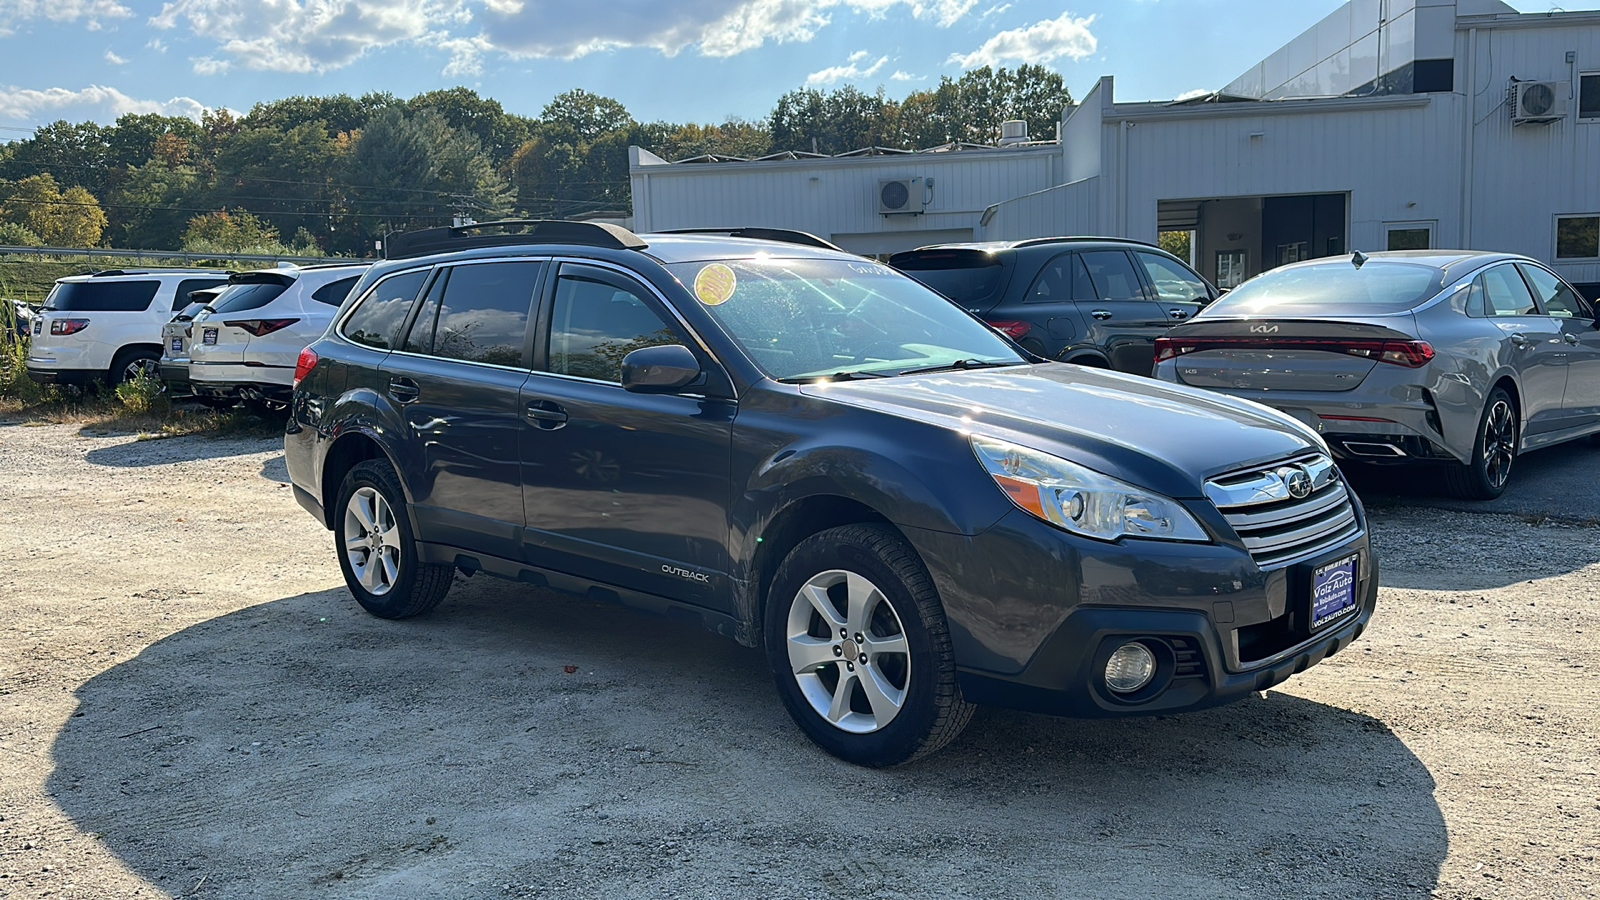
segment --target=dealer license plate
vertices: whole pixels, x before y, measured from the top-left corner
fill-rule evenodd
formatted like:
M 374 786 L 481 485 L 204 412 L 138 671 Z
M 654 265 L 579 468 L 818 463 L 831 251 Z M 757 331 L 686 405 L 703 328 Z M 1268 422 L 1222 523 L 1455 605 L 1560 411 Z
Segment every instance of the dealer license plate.
M 1314 631 L 1355 609 L 1356 604 L 1356 570 L 1359 557 L 1352 556 L 1318 567 L 1313 571 L 1311 598 L 1311 627 Z
M 182 352 L 183 346 L 183 338 L 173 338 L 170 343 L 171 351 L 174 354 Z
M 203 345 L 214 345 L 217 343 L 218 329 L 203 329 Z

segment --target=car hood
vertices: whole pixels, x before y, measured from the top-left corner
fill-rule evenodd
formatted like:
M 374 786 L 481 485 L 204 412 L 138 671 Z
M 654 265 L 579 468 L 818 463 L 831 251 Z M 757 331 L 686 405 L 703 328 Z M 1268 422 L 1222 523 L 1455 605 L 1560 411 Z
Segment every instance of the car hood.
M 991 369 L 955 371 L 857 381 L 809 384 L 801 390 L 810 396 L 1008 441 L 1062 457 L 1095 470 L 1174 497 L 1202 498 L 1204 480 L 1219 474 L 1279 461 L 1311 451 L 1327 452 L 1307 427 L 1283 414 L 1250 401 L 1120 373 L 1065 364 L 1051 363 Z

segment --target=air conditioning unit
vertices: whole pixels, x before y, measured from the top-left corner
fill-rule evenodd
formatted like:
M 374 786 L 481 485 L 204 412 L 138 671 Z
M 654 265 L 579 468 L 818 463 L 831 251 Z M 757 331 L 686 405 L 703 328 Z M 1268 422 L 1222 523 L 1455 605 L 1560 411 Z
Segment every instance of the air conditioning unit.
M 878 208 L 881 215 L 921 215 L 925 210 L 928 198 L 927 193 L 932 184 L 921 177 L 897 179 L 880 179 L 878 186 Z
M 1568 114 L 1571 92 L 1569 82 L 1519 81 L 1513 80 L 1509 98 L 1513 124 L 1549 123 L 1565 118 Z

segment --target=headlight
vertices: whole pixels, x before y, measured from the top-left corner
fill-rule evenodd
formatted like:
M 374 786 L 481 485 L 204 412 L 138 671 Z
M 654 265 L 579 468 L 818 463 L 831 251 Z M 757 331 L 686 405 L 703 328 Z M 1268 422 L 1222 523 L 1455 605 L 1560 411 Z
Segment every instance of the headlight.
M 1206 532 L 1184 508 L 1174 500 L 1109 477 L 1063 459 L 1045 453 L 987 437 L 972 436 L 972 444 L 979 460 L 1014 504 L 1037 517 L 1073 533 L 1102 540 L 1115 540 L 1123 536 L 1192 541 L 1209 541 Z

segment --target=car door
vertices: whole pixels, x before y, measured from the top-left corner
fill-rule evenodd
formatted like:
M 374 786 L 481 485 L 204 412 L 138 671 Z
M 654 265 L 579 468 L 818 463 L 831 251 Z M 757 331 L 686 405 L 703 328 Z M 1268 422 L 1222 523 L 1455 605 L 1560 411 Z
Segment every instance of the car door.
M 398 348 L 380 365 L 380 388 L 402 409 L 406 443 L 418 454 L 407 480 L 419 529 L 426 540 L 512 559 L 519 558 L 524 516 L 520 489 L 521 391 L 529 375 L 529 326 L 532 306 L 546 262 L 525 260 L 463 263 L 438 269 Z
M 1073 296 L 1074 272 L 1079 273 L 1079 280 L 1084 280 L 1081 262 L 1075 253 L 1061 253 L 1049 260 L 1039 271 L 1029 288 L 1020 311 L 1032 326 L 1045 328 L 1045 336 L 1030 335 L 1019 343 L 1032 352 L 1061 359 L 1063 352 L 1086 339 L 1087 331 Z
M 1176 260 L 1151 251 L 1134 251 L 1134 255 L 1147 279 L 1147 284 L 1158 304 L 1165 312 L 1169 325 L 1189 320 L 1215 298 L 1215 292 L 1203 278 Z
M 1506 263 L 1488 268 L 1481 276 L 1487 313 L 1502 333 L 1502 358 L 1518 372 L 1521 390 L 1522 431 L 1525 436 L 1534 437 L 1561 428 L 1563 400 L 1566 386 L 1568 354 L 1559 323 L 1539 311 L 1530 290 L 1514 264 Z
M 523 390 L 521 408 L 530 426 L 522 450 L 523 502 L 526 514 L 525 559 L 533 564 L 612 584 L 730 611 L 727 509 L 730 498 L 731 423 L 737 406 L 733 401 L 692 395 L 631 393 L 620 387 L 620 360 L 633 349 L 670 343 L 698 347 L 655 291 L 619 269 L 565 261 L 543 295 L 536 369 Z
M 1542 310 L 1559 324 L 1568 354 L 1567 377 L 1562 406 L 1565 427 L 1592 427 L 1600 423 L 1600 323 L 1591 304 L 1562 279 L 1541 266 L 1521 262 L 1519 266 L 1530 285 Z
M 1074 298 L 1093 343 L 1104 351 L 1114 369 L 1149 376 L 1154 369 L 1154 340 L 1171 326 L 1167 313 L 1149 297 L 1128 253 L 1119 249 L 1081 251 L 1078 255 L 1088 276 L 1084 286 L 1092 287 L 1093 296 L 1087 298 L 1075 288 Z

